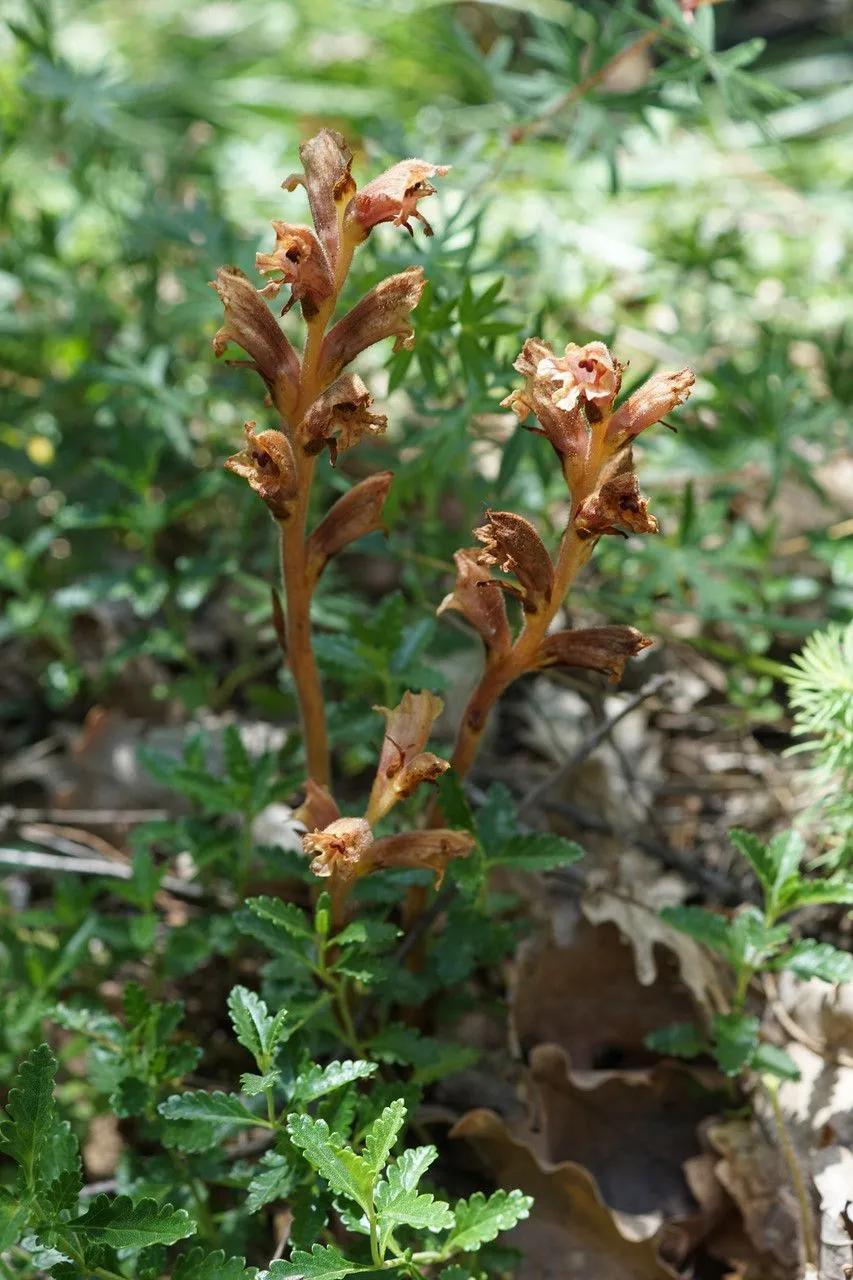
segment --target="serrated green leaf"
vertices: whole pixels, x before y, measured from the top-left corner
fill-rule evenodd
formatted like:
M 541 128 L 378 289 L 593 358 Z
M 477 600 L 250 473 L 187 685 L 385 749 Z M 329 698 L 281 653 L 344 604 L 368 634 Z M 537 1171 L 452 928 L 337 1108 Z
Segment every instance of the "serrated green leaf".
M 671 927 L 690 936 L 695 940 L 712 949 L 725 953 L 728 948 L 728 928 L 726 920 L 721 916 L 697 906 L 674 906 L 664 908 L 660 913 L 660 918 Z
M 158 1111 L 166 1120 L 182 1122 L 180 1129 L 175 1129 L 173 1145 L 188 1151 L 204 1150 L 241 1128 L 253 1126 L 271 1127 L 270 1122 L 254 1114 L 236 1094 L 229 1094 L 219 1091 L 192 1090 L 178 1095 L 172 1095 L 158 1106 Z M 165 1135 L 168 1145 L 169 1133 L 167 1129 Z
M 293 1252 L 289 1261 L 277 1260 L 272 1262 L 268 1272 L 262 1272 L 258 1280 L 266 1280 L 267 1275 L 275 1280 L 339 1280 L 352 1274 L 375 1270 L 371 1265 L 349 1262 L 336 1246 L 315 1244 L 310 1253 L 299 1250 Z
M 405 1121 L 407 1112 L 405 1104 L 401 1099 L 397 1099 L 383 1109 L 381 1113 L 371 1124 L 365 1134 L 364 1141 L 364 1159 L 375 1174 L 383 1169 Z
M 293 903 L 286 902 L 267 896 L 261 896 L 246 900 L 245 906 L 261 919 L 276 925 L 293 938 L 298 939 L 310 940 L 312 936 L 310 924 L 303 911 Z
M 253 1177 L 249 1184 L 246 1205 L 247 1212 L 251 1214 L 258 1212 L 265 1205 L 275 1200 L 286 1198 L 302 1176 L 302 1170 L 295 1167 L 295 1157 L 282 1154 L 278 1152 L 267 1152 L 261 1157 L 262 1170 Z
M 711 1027 L 716 1058 L 721 1069 L 726 1075 L 736 1075 L 749 1064 L 758 1045 L 759 1020 L 751 1016 L 735 1013 L 714 1015 Z
M 774 866 L 767 847 L 757 836 L 745 830 L 739 828 L 729 829 L 728 836 L 730 841 L 752 869 L 760 883 L 767 893 L 771 891 L 776 877 Z
M 797 877 L 782 888 L 780 892 L 780 900 L 785 910 L 790 911 L 796 908 L 815 905 L 853 904 L 853 883 L 848 879 L 802 880 Z
M 494 856 L 489 856 L 488 861 L 494 865 L 503 865 L 530 870 L 547 870 L 570 865 L 584 856 L 584 851 L 580 845 L 555 834 L 545 833 L 521 833 L 513 836 Z
M 361 1061 L 345 1060 L 329 1062 L 324 1068 L 312 1063 L 310 1068 L 298 1076 L 292 1088 L 292 1100 L 299 1102 L 310 1102 L 320 1098 L 339 1088 L 356 1080 L 366 1078 L 374 1074 L 378 1068 L 377 1064 Z
M 402 1158 L 388 1166 L 385 1177 L 375 1188 L 374 1201 L 380 1233 L 380 1250 L 384 1253 L 389 1239 L 396 1227 L 404 1224 L 415 1229 L 438 1232 L 452 1227 L 455 1219 L 449 1205 L 436 1199 L 431 1193 L 417 1193 L 416 1183 L 436 1154 L 434 1148 L 420 1148 L 408 1162 Z
M 399 1180 L 400 1185 L 407 1191 L 414 1190 L 425 1173 L 438 1157 L 438 1152 L 435 1146 L 430 1145 L 417 1148 L 409 1148 L 403 1151 L 399 1157 L 388 1166 L 386 1176 L 390 1181 L 394 1169 L 393 1177 Z
M 757 1048 L 752 1058 L 751 1065 L 752 1069 L 773 1075 L 780 1078 L 790 1080 L 798 1080 L 801 1075 L 800 1070 L 788 1053 L 774 1045 L 762 1043 Z
M 384 951 L 402 935 L 402 930 L 396 926 L 387 922 L 370 920 L 357 920 L 350 923 L 333 938 L 336 947 L 359 946 L 371 951 Z
M 265 1002 L 254 992 L 238 984 L 230 991 L 227 1002 L 230 1019 L 238 1042 L 251 1053 L 260 1067 L 259 1060 L 267 1054 L 266 1039 L 271 1019 Z
M 241 1257 L 227 1257 L 222 1249 L 207 1253 L 202 1246 L 195 1246 L 176 1260 L 172 1274 L 172 1280 L 254 1280 L 258 1273 L 256 1267 L 246 1267 L 245 1259 Z
M 31 1204 L 29 1199 L 22 1201 L 20 1197 L 13 1198 L 4 1192 L 0 1191 L 0 1252 L 5 1252 L 19 1242 L 26 1229 L 31 1209 Z
M 4 1122 L 0 1128 L 0 1149 L 17 1162 L 21 1169 L 27 1186 L 34 1188 L 45 1146 L 53 1130 L 55 1107 L 53 1096 L 54 1081 L 58 1063 L 48 1044 L 43 1044 L 31 1051 L 20 1065 L 9 1093 Z
M 803 979 L 817 978 L 830 983 L 838 982 L 842 983 L 853 982 L 853 955 L 842 951 L 826 943 L 821 943 L 811 939 L 803 939 L 774 959 L 774 968 L 787 969 Z
M 689 1059 L 708 1051 L 708 1044 L 695 1027 L 687 1023 L 675 1023 L 658 1029 L 648 1034 L 643 1043 L 654 1052 Z
M 462 829 L 472 832 L 476 832 L 476 825 L 473 813 L 456 770 L 451 768 L 441 775 L 438 781 L 438 806 L 448 827 L 455 829 Z
M 509 1230 L 528 1216 L 534 1200 L 517 1189 L 509 1192 L 498 1190 L 487 1199 L 482 1193 L 477 1193 L 468 1199 L 459 1201 L 454 1209 L 455 1226 L 442 1251 L 445 1257 L 458 1253 L 479 1249 L 481 1245 L 495 1239 L 500 1232 Z
M 68 1224 L 75 1234 L 83 1234 L 87 1239 L 102 1242 L 116 1249 L 139 1247 L 160 1243 L 168 1245 L 195 1233 L 196 1226 L 186 1211 L 168 1204 L 160 1206 L 153 1200 L 141 1200 L 136 1204 L 127 1196 L 119 1196 L 113 1199 L 105 1195 L 98 1195 L 93 1201 L 85 1214 Z
M 248 1097 L 253 1098 L 278 1084 L 282 1074 L 278 1071 L 273 1071 L 263 1075 L 257 1075 L 253 1073 L 242 1073 L 240 1079 L 242 1092 Z
M 287 1127 L 292 1141 L 303 1153 L 311 1165 L 328 1183 L 335 1194 L 344 1195 L 358 1204 L 366 1213 L 371 1202 L 374 1173 L 369 1164 L 342 1143 L 337 1135 L 331 1133 L 325 1121 L 304 1115 L 290 1115 L 287 1120 Z

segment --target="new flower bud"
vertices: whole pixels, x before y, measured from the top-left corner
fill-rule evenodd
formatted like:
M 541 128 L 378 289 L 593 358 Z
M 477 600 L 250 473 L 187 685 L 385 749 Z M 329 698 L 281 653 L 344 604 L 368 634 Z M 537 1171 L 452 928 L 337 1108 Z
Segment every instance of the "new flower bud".
M 381 515 L 383 505 L 393 478 L 393 472 L 386 471 L 375 473 L 354 486 L 335 503 L 308 538 L 306 545 L 306 576 L 312 585 L 316 582 L 328 561 L 345 547 L 369 533 L 383 530 Z
M 441 699 L 426 690 L 416 694 L 406 691 L 398 706 L 392 710 L 381 707 L 374 708 L 386 718 L 386 728 L 376 774 L 366 814 L 374 824 L 390 810 L 398 800 L 410 796 L 423 781 L 434 781 L 449 768 L 449 763 L 424 750 L 432 724 L 444 706 Z
M 409 159 L 397 163 L 370 182 L 353 196 L 346 209 L 345 226 L 359 241 L 365 239 L 373 227 L 381 223 L 390 221 L 414 234 L 409 219 L 416 218 L 421 222 L 428 237 L 433 234 L 431 226 L 417 207 L 418 201 L 436 192 L 429 179 L 435 176 L 444 176 L 451 166 L 433 164 L 419 159 Z
M 507 617 L 504 595 L 498 582 L 493 579 L 488 569 L 480 563 L 481 548 L 457 550 L 454 557 L 457 568 L 457 578 L 453 592 L 447 595 L 436 610 L 439 615 L 448 609 L 456 610 L 463 614 L 479 633 L 486 647 L 487 659 L 505 656 L 511 648 L 512 638 Z
M 325 878 L 335 876 L 346 882 L 357 879 L 369 868 L 364 865 L 366 855 L 373 844 L 373 835 L 369 825 L 363 818 L 340 818 L 331 822 L 324 830 L 308 833 L 303 838 L 303 847 L 306 853 L 313 856 L 310 868 L 314 875 Z
M 562 666 L 594 670 L 604 674 L 614 683 L 621 678 L 626 661 L 651 645 L 653 641 L 632 627 L 615 625 L 557 633 L 546 637 L 537 650 L 532 669 L 545 669 L 556 666 Z
M 608 425 L 606 437 L 609 445 L 616 446 L 663 419 L 676 407 L 687 400 L 695 383 L 695 375 L 688 367 L 677 372 L 655 374 L 628 398 L 613 415 Z
M 414 331 L 408 317 L 419 301 L 425 284 L 422 267 L 411 267 L 400 273 L 382 280 L 357 303 L 354 308 L 333 326 L 324 339 L 321 351 L 320 379 L 322 383 L 328 383 L 361 352 L 383 339 L 394 337 L 394 351 L 411 348 L 414 342 Z
M 435 874 L 435 889 L 440 887 L 448 861 L 452 858 L 467 857 L 477 845 L 474 836 L 467 832 L 441 829 L 401 833 L 381 838 L 374 843 L 369 854 L 371 869 L 379 869 L 388 867 L 429 868 Z
M 337 265 L 340 247 L 340 228 L 344 210 L 355 192 L 356 185 L 350 173 L 352 155 L 341 134 L 334 130 L 322 129 L 318 134 L 301 145 L 300 152 L 304 172 L 291 174 L 282 183 L 283 188 L 291 192 L 300 184 L 306 188 L 314 225 L 333 273 Z
M 251 358 L 249 363 L 263 378 L 275 406 L 282 415 L 289 414 L 296 402 L 300 372 L 299 359 L 267 306 L 245 274 L 236 266 L 218 268 L 216 280 L 211 282 L 225 307 L 225 322 L 213 339 L 214 351 L 217 357 L 223 354 L 229 342 L 237 343 Z
M 502 571 L 513 574 L 520 584 L 520 591 L 507 584 L 498 584 L 520 597 L 525 612 L 536 612 L 550 603 L 554 584 L 554 571 L 551 559 L 541 539 L 532 524 L 523 517 L 511 512 L 498 512 L 488 511 L 485 525 L 474 530 L 475 537 L 485 545 L 478 557 L 482 565 L 497 565 Z
M 248 480 L 251 487 L 263 500 L 276 520 L 281 521 L 289 517 L 290 505 L 297 492 L 296 465 L 290 441 L 281 431 L 271 430 L 254 433 L 255 422 L 247 422 L 244 427 L 246 446 L 243 450 L 227 459 L 223 465 L 228 470 Z
M 296 302 L 301 302 L 303 314 L 306 320 L 312 319 L 322 303 L 332 297 L 335 291 L 327 256 L 315 233 L 308 227 L 291 225 L 280 221 L 273 221 L 272 225 L 276 234 L 276 244 L 271 254 L 256 253 L 256 266 L 261 275 L 277 274 L 280 278 L 272 280 L 261 292 L 266 297 L 276 297 L 282 286 L 290 285 L 292 295 L 280 314 L 284 315 Z
M 351 373 L 344 373 L 324 392 L 312 404 L 297 432 L 308 455 L 319 453 L 328 445 L 333 466 L 339 453 L 355 445 L 364 434 L 381 435 L 387 428 L 387 416 L 371 413 L 372 398 L 367 387 L 361 378 Z

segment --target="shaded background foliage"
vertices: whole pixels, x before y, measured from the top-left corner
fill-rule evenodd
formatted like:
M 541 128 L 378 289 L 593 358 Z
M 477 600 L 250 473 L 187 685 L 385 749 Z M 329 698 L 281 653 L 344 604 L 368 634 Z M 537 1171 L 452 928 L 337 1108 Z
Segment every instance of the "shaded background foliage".
M 693 364 L 701 378 L 679 435 L 643 440 L 643 479 L 663 520 L 663 537 L 603 548 L 573 607 L 687 639 L 728 663 L 731 701 L 747 719 L 773 720 L 775 664 L 827 617 L 846 617 L 852 596 L 849 475 L 838 468 L 853 384 L 846 334 L 850 319 L 851 17 L 847 5 L 722 4 L 702 9 L 688 25 L 674 0 L 638 5 L 584 4 L 268 3 L 49 4 L 16 3 L 0 46 L 3 130 L 0 349 L 3 401 L 0 423 L 0 583 L 4 594 L 2 699 L 10 749 L 34 740 L 58 713 L 76 720 L 94 700 L 153 716 L 234 702 L 289 721 L 294 707 L 268 620 L 274 550 L 265 517 L 250 494 L 219 468 L 257 404 L 245 371 L 214 366 L 209 345 L 220 310 L 206 283 L 222 261 L 252 270 L 255 250 L 268 245 L 270 216 L 299 217 L 299 198 L 278 191 L 304 137 L 321 123 L 338 125 L 353 143 L 361 176 L 406 153 L 453 163 L 435 214 L 437 236 L 411 243 L 381 231 L 358 261 L 351 294 L 411 262 L 424 263 L 430 286 L 416 316 L 417 348 L 388 359 L 388 392 L 371 370 L 378 401 L 388 400 L 393 430 L 341 470 L 395 468 L 386 545 L 377 534 L 322 584 L 320 662 L 344 695 L 332 725 L 339 740 L 357 738 L 365 704 L 395 699 L 407 680 L 438 688 L 442 677 L 427 665 L 469 642 L 432 615 L 449 579 L 450 559 L 488 502 L 527 509 L 545 526 L 560 489 L 541 443 L 496 411 L 522 334 L 611 341 L 634 379 L 656 364 Z M 350 481 L 324 464 L 323 486 L 343 489 Z

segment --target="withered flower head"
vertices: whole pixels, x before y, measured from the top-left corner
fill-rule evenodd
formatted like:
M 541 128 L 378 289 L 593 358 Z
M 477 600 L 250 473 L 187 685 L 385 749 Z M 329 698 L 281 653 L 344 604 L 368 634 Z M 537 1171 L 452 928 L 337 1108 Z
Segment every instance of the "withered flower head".
M 547 636 L 540 645 L 534 661 L 535 669 L 563 666 L 594 670 L 604 674 L 614 683 L 621 678 L 626 661 L 654 643 L 633 627 L 613 625 L 559 633 Z
M 629 532 L 637 534 L 657 533 L 659 529 L 658 521 L 648 510 L 648 500 L 641 495 L 637 476 L 634 471 L 630 445 L 616 456 L 616 473 L 609 479 L 605 478 L 598 491 L 591 494 L 580 504 L 575 517 L 574 525 L 579 534 L 589 536 Z
M 621 385 L 621 367 L 605 344 L 599 341 L 591 341 L 582 347 L 573 343 L 567 344 L 563 357 L 547 355 L 540 360 L 536 370 L 536 379 L 547 379 L 552 385 L 552 398 L 558 409 L 571 410 L 582 404 L 586 410 L 589 421 L 595 424 L 608 414 Z
M 301 823 L 311 832 L 324 829 L 340 817 L 340 811 L 328 788 L 317 783 L 309 777 L 305 784 L 305 796 L 302 804 L 293 814 L 294 818 Z
M 526 612 L 534 612 L 550 604 L 554 583 L 554 571 L 551 559 L 532 523 L 516 513 L 487 511 L 485 525 L 473 531 L 476 538 L 484 544 L 484 549 L 478 554 L 482 565 L 497 565 L 502 571 L 513 574 L 520 584 L 520 590 L 511 584 L 499 583 L 502 588 L 519 597 Z
M 296 401 L 300 370 L 297 356 L 266 304 L 245 274 L 235 266 L 218 268 L 216 280 L 212 283 L 225 308 L 225 322 L 213 339 L 214 352 L 218 357 L 223 354 L 229 342 L 237 343 L 251 357 L 250 364 L 263 378 L 275 406 L 282 414 L 290 413 Z
M 368 805 L 367 813 L 372 822 L 376 822 L 389 811 L 398 800 L 410 796 L 422 782 L 435 780 L 449 768 L 449 763 L 424 750 L 432 724 L 443 708 L 442 700 L 426 690 L 416 694 L 407 690 L 398 706 L 392 710 L 381 707 L 374 708 L 386 718 L 385 734 L 376 774 Z
M 424 831 L 401 833 L 381 838 L 375 842 L 369 853 L 371 869 L 379 869 L 388 867 L 427 868 L 435 874 L 435 889 L 440 887 L 448 861 L 452 858 L 467 857 L 476 846 L 475 838 L 467 832 L 444 829 L 433 829 Z
M 246 422 L 244 427 L 246 445 L 244 449 L 226 460 L 223 467 L 248 480 L 252 488 L 263 500 L 276 520 L 285 520 L 289 514 L 289 505 L 297 493 L 295 458 L 289 440 L 281 431 L 271 430 L 254 433 L 255 422 Z
M 655 374 L 628 398 L 613 415 L 606 430 L 608 443 L 615 446 L 635 436 L 648 427 L 663 420 L 674 408 L 687 401 L 695 382 L 695 376 L 688 367 L 677 372 L 666 372 Z
M 333 466 L 338 453 L 355 445 L 364 434 L 381 435 L 387 428 L 387 416 L 371 413 L 372 398 L 367 387 L 361 378 L 351 373 L 344 373 L 313 402 L 297 432 L 307 454 L 318 454 L 325 446 L 329 447 Z
M 425 283 L 422 267 L 411 267 L 382 281 L 372 289 L 340 320 L 333 326 L 324 339 L 322 347 L 320 377 L 323 382 L 330 381 L 361 352 L 385 338 L 395 337 L 394 350 L 411 349 L 414 341 L 414 333 L 409 317 L 421 298 Z
M 270 275 L 274 273 L 280 277 L 271 281 L 261 292 L 268 297 L 276 297 L 282 286 L 291 286 L 291 296 L 280 314 L 285 314 L 295 302 L 301 302 L 304 317 L 309 320 L 315 315 L 320 305 L 334 294 L 334 284 L 326 254 L 314 231 L 307 227 L 292 225 L 279 221 L 272 222 L 276 235 L 276 244 L 271 254 L 256 253 L 256 265 L 260 275 Z
M 503 657 L 509 652 L 512 642 L 503 593 L 498 582 L 493 579 L 488 568 L 480 563 L 481 548 L 457 550 L 454 557 L 457 568 L 457 579 L 453 592 L 447 595 L 438 607 L 438 615 L 448 609 L 456 610 L 463 614 L 479 633 L 486 647 L 487 660 Z
M 409 159 L 397 163 L 370 182 L 353 196 L 346 210 L 345 221 L 347 229 L 352 231 L 360 241 L 365 239 L 373 227 L 381 223 L 391 221 L 397 226 L 402 226 L 413 235 L 413 230 L 409 220 L 413 217 L 421 221 L 428 236 L 433 234 L 431 226 L 417 207 L 418 201 L 436 192 L 429 179 L 435 176 L 444 176 L 451 166 L 433 164 L 419 159 Z
M 560 458 L 564 468 L 584 459 L 588 450 L 588 431 L 578 403 L 570 409 L 559 408 L 555 400 L 555 388 L 547 372 L 549 361 L 553 363 L 556 358 L 550 346 L 537 337 L 525 340 L 523 348 L 513 366 L 525 379 L 525 386 L 512 392 L 501 403 L 501 407 L 512 409 L 523 424 L 531 413 L 538 419 L 539 426 L 527 428 L 546 437 Z M 544 365 L 547 374 L 539 376 L 538 370 Z
M 356 879 L 365 872 L 364 859 L 373 842 L 373 836 L 369 824 L 362 818 L 338 818 L 330 823 L 324 830 L 308 833 L 303 838 L 303 847 L 307 855 L 314 855 L 310 867 L 312 873 L 320 877 L 330 877 L 334 875 L 344 881 Z
M 281 183 L 284 189 L 291 191 L 298 185 L 305 185 L 315 227 L 326 253 L 330 267 L 334 271 L 338 260 L 340 245 L 340 230 L 344 212 L 356 189 L 351 173 L 352 155 L 341 134 L 334 130 L 322 129 L 318 134 L 301 145 L 300 152 L 304 172 L 291 174 Z
M 308 538 L 306 546 L 306 575 L 311 584 L 315 583 L 328 561 L 346 546 L 369 533 L 383 530 L 381 513 L 393 476 L 392 471 L 376 472 L 359 483 L 338 499 Z

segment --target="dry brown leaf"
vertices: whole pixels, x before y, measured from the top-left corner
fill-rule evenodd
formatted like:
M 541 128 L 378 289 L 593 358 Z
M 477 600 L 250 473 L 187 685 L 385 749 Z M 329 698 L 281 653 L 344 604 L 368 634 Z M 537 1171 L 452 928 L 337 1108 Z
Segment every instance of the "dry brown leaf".
M 670 1280 L 676 1274 L 659 1259 L 655 1241 L 627 1239 L 602 1200 L 593 1177 L 579 1165 L 569 1162 L 552 1165 L 540 1162 L 528 1146 L 514 1138 L 498 1115 L 485 1110 L 468 1112 L 452 1131 L 451 1136 L 468 1140 L 498 1185 L 508 1188 L 518 1187 L 535 1198 L 531 1218 L 514 1231 L 509 1242 L 523 1251 L 524 1259 L 517 1273 L 518 1280 Z
M 547 935 L 524 943 L 517 956 L 511 1000 L 511 1030 L 517 1046 L 525 1057 L 539 1043 L 557 1044 L 567 1051 L 576 1070 L 612 1067 L 633 1067 L 649 1065 L 655 1058 L 643 1044 L 646 1034 L 670 1022 L 689 1021 L 695 1016 L 692 1002 L 680 983 L 676 960 L 664 951 L 659 957 L 657 980 L 643 987 L 636 978 L 633 949 L 622 940 L 616 926 L 607 923 L 597 927 L 576 916 L 572 921 L 565 912 L 557 922 L 562 946 Z
M 820 1197 L 819 1272 L 821 1280 L 848 1280 L 853 1266 L 853 1239 L 849 1230 L 848 1204 L 853 1209 L 853 1151 L 846 1147 L 832 1146 L 815 1152 L 812 1161 L 814 1180 Z
M 778 1000 L 782 1009 L 817 1047 L 826 1051 L 827 1056 L 839 1055 L 853 1060 L 853 983 L 830 984 L 817 979 L 802 981 L 786 970 L 778 976 Z

